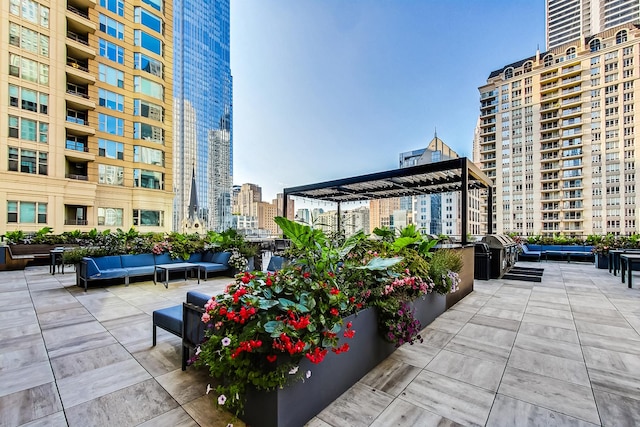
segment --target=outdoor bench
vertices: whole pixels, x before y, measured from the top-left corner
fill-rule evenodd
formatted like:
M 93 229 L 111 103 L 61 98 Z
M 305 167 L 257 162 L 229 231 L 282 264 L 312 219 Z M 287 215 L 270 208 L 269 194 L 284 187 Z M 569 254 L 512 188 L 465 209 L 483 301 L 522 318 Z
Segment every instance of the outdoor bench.
M 192 254 L 188 260 L 172 259 L 168 253 L 158 254 L 117 255 L 100 257 L 83 257 L 80 265 L 79 278 L 86 292 L 88 287 L 88 282 L 93 281 L 115 279 L 124 279 L 126 285 L 128 285 L 131 277 L 146 276 L 154 276 L 156 265 L 188 262 L 196 265 L 198 270 L 205 273 L 205 280 L 209 272 L 221 272 L 231 270 L 228 262 L 231 254 L 227 252 L 221 252 L 213 253 L 207 252 L 203 254 L 199 253 Z
M 211 297 L 208 295 L 194 291 L 188 291 L 186 297 L 186 301 L 182 305 L 178 305 L 154 311 L 152 316 L 153 320 L 153 346 L 155 346 L 157 341 L 157 327 L 161 328 L 181 338 L 182 338 L 182 371 L 186 370 L 186 366 L 190 355 L 191 350 L 197 347 L 204 338 L 205 325 L 201 320 L 201 316 L 205 311 L 204 306 Z
M 571 262 L 572 259 L 576 260 L 593 261 L 595 256 L 592 252 L 592 246 L 588 245 L 542 245 L 528 244 L 527 246 L 530 251 L 540 252 L 542 257 L 547 261 L 549 257 L 563 260 L 567 258 L 567 262 Z
M 527 244 L 526 243 L 521 245 L 522 253 L 521 251 L 518 255 L 518 259 L 523 260 L 529 260 L 540 261 L 541 257 L 541 251 L 537 251 L 531 250 Z

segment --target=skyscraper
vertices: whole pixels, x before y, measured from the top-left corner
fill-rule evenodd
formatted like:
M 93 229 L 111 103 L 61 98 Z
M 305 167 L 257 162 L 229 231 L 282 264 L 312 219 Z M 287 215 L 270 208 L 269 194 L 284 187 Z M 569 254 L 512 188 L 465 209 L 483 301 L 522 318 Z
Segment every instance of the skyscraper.
M 233 144 L 232 127 L 232 79 L 230 67 L 230 0 L 177 0 L 173 2 L 174 14 L 174 114 L 174 218 L 173 227 L 176 231 L 187 216 L 191 189 L 191 172 L 194 168 L 199 203 L 198 216 L 208 230 L 222 231 L 232 226 L 231 205 Z
M 142 231 L 162 231 L 170 229 L 172 209 L 172 80 L 173 48 L 172 3 L 159 0 L 144 0 L 134 3 L 121 0 L 9 0 L 0 9 L 0 28 L 4 32 L 0 49 L 0 102 L 0 234 L 9 229 L 33 231 L 49 225 L 57 234 L 63 231 L 138 227 Z
M 640 175 L 636 170 L 640 157 L 640 150 L 636 150 L 635 118 L 640 110 L 635 110 L 635 101 L 640 98 L 640 65 L 637 60 L 640 49 L 640 28 L 638 24 L 626 23 L 602 32 L 504 66 L 490 74 L 485 85 L 480 88 L 480 113 L 479 130 L 476 134 L 475 161 L 494 182 L 494 233 L 514 232 L 524 235 L 561 233 L 581 237 L 591 234 L 629 234 L 637 232 L 640 210 L 636 208 L 636 189 L 640 187 Z
M 551 49 L 557 46 L 602 32 L 607 29 L 624 23 L 637 21 L 640 17 L 640 0 L 546 0 L 546 36 L 547 48 Z

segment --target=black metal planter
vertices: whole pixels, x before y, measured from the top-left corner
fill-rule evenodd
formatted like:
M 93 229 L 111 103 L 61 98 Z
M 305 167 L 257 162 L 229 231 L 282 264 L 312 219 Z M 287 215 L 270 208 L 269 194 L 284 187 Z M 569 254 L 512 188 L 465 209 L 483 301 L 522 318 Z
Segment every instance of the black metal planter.
M 378 331 L 378 314 L 374 308 L 369 308 L 344 319 L 345 323 L 351 321 L 356 334 L 354 338 L 347 341 L 351 349 L 347 352 L 339 355 L 330 352 L 321 364 L 314 364 L 305 359 L 300 363 L 299 370 L 303 374 L 310 370 L 311 376 L 302 382 L 296 382 L 283 389 L 269 392 L 253 390 L 247 393 L 245 413 L 239 417 L 253 427 L 297 427 L 303 425 L 320 412 L 371 370 L 395 351 L 395 346 L 382 338 Z M 446 296 L 437 294 L 430 294 L 424 299 L 419 299 L 413 302 L 416 309 L 415 316 L 424 328 L 446 310 Z

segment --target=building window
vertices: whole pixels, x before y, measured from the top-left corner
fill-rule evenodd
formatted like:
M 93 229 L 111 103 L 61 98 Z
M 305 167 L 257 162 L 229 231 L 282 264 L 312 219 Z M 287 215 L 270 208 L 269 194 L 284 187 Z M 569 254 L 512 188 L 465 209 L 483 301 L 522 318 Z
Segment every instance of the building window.
M 34 1 L 30 0 L 10 0 L 9 10 L 11 14 L 22 17 L 24 19 L 34 24 L 39 24 L 45 28 L 49 28 L 49 8 L 40 5 Z
M 97 207 L 98 217 L 98 226 L 123 226 L 123 209 L 117 208 L 105 208 Z
M 160 150 L 150 148 L 141 146 L 134 146 L 134 162 L 138 162 L 148 164 L 160 166 L 164 167 L 164 152 Z
M 140 116 L 145 117 L 150 119 L 162 122 L 163 118 L 163 109 L 161 106 L 145 101 L 146 100 L 134 99 L 134 116 Z
M 29 59 L 23 58 L 18 55 L 10 54 L 9 57 L 9 74 L 27 81 L 44 85 L 48 85 L 49 67 L 47 64 L 41 64 L 35 61 Z
M 161 144 L 164 144 L 164 132 L 161 127 L 155 126 L 149 124 L 134 122 L 134 139 L 140 139 Z
M 122 0 L 100 0 L 100 6 L 120 16 L 124 16 L 124 1 Z
M 109 158 L 120 160 L 124 160 L 124 154 L 123 143 L 121 143 L 104 139 L 99 139 L 99 156 Z
M 599 39 L 594 39 L 589 43 L 590 51 L 593 52 L 599 51 L 601 48 L 601 44 Z
M 35 91 L 10 84 L 9 87 L 9 106 L 16 107 L 20 106 L 21 109 L 34 112 L 39 112 L 43 114 L 48 114 L 48 94 L 43 93 L 39 93 Z
M 24 202 L 16 201 L 7 201 L 7 223 L 36 223 L 43 224 L 47 222 L 47 204 L 45 203 Z
M 505 80 L 510 79 L 513 77 L 513 68 L 509 67 L 504 72 L 504 78 Z
M 163 220 L 163 211 L 145 210 L 133 210 L 133 225 L 138 226 L 163 226 L 164 221 Z
M 11 22 L 9 24 L 9 43 L 33 54 L 39 54 L 48 58 L 49 50 L 49 40 L 48 36 L 39 33 Z
M 120 64 L 124 64 L 124 48 L 114 43 L 112 43 L 103 39 L 99 39 L 99 52 L 100 56 L 105 57 L 111 60 Z
M 567 60 L 575 58 L 576 54 L 576 48 L 574 47 L 570 47 L 572 48 L 567 49 L 566 54 L 566 58 Z
M 38 152 L 31 150 L 22 149 L 20 150 L 16 147 L 8 147 L 8 170 L 11 171 L 33 174 L 46 175 L 48 174 L 47 166 L 48 162 L 48 154 L 45 152 Z
M 141 53 L 134 53 L 134 68 L 139 69 L 151 74 L 162 78 L 162 63 Z
M 151 52 L 161 56 L 162 54 L 162 44 L 161 40 L 157 38 L 152 36 L 145 32 L 140 30 L 134 30 L 134 45 L 137 46 L 143 47 Z
M 123 119 L 100 113 L 99 116 L 99 130 L 101 131 L 120 136 L 123 136 L 124 121 Z
M 162 34 L 162 20 L 158 17 L 152 14 L 144 9 L 140 7 L 134 7 L 134 23 L 141 23 L 148 28 L 158 33 Z
M 155 9 L 162 12 L 163 0 L 142 0 L 143 2 L 144 3 L 149 5 Z
M 110 67 L 103 64 L 99 64 L 99 80 L 120 88 L 124 88 L 124 73 L 121 71 Z
M 623 31 L 619 31 L 616 35 L 616 44 L 619 44 L 623 43 L 627 41 L 627 31 L 625 30 L 621 30 Z
M 144 94 L 162 100 L 164 95 L 163 91 L 163 86 L 160 84 L 144 78 L 139 76 L 134 76 L 134 92 Z
M 164 174 L 161 172 L 150 171 L 148 170 L 134 169 L 134 187 L 146 188 L 151 189 L 156 189 L 160 190 L 164 189 L 163 185 L 164 179 Z
M 118 39 L 123 40 L 124 38 L 124 25 L 121 23 L 113 19 L 102 14 L 99 14 L 99 27 L 101 31 L 109 35 Z
M 27 141 L 40 142 L 46 143 L 48 139 L 48 125 L 49 124 L 21 117 L 9 116 L 9 137 L 14 138 L 19 138 Z
M 118 111 L 123 112 L 124 108 L 124 99 L 123 95 L 119 94 L 103 89 L 99 89 L 99 105 L 110 109 Z
M 98 182 L 101 184 L 124 186 L 124 168 L 119 166 L 108 165 L 98 164 Z
M 554 61 L 553 62 L 553 57 L 552 55 L 548 55 L 544 57 L 544 66 L 547 67 L 553 65 Z

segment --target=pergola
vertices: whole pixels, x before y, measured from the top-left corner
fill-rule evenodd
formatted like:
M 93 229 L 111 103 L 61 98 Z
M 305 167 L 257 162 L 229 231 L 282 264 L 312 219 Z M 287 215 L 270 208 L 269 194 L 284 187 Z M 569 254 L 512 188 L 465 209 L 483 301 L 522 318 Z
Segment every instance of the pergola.
M 338 225 L 340 229 L 340 203 L 347 202 L 442 193 L 449 192 L 461 192 L 461 236 L 462 244 L 467 244 L 468 218 L 468 191 L 475 189 L 488 189 L 488 232 L 491 233 L 493 228 L 492 219 L 492 182 L 472 161 L 465 157 L 455 159 L 392 170 L 314 184 L 288 188 L 284 189 L 283 212 L 287 212 L 287 200 L 289 196 L 301 197 L 338 203 Z

